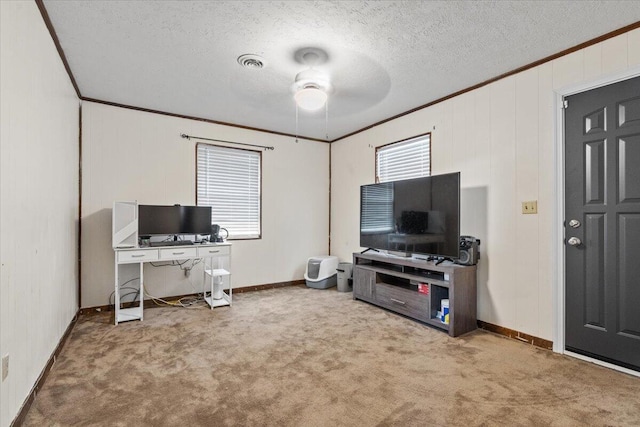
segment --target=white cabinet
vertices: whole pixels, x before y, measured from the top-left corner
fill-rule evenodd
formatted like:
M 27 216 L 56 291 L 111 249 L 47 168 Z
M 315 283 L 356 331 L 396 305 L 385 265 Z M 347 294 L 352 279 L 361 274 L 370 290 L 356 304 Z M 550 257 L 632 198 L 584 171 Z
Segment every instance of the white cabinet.
M 210 306 L 212 310 L 215 307 L 230 305 L 232 304 L 232 292 L 230 266 L 231 256 L 230 249 L 230 245 L 218 245 L 214 247 L 202 247 L 198 248 L 199 256 L 203 257 L 205 265 L 204 268 L 204 283 L 210 287 L 209 295 L 207 296 L 205 291 L 205 300 Z

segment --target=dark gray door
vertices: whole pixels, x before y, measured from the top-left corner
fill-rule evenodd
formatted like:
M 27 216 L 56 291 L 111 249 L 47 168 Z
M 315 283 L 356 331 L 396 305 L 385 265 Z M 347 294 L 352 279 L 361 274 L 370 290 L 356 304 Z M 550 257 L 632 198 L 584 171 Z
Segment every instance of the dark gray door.
M 640 371 L 640 77 L 638 77 L 565 98 L 565 240 L 566 274 L 565 339 L 566 349 L 635 370 Z

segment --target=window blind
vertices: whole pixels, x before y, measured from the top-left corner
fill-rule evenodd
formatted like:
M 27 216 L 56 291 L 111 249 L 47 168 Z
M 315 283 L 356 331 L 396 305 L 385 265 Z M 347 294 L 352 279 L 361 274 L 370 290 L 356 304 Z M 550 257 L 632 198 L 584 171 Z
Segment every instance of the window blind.
M 377 182 L 387 182 L 422 177 L 430 175 L 430 135 L 428 134 L 385 146 L 377 150 L 376 157 Z
M 202 206 L 212 206 L 212 223 L 217 224 L 229 231 L 229 238 L 238 239 L 259 238 L 261 230 L 260 219 L 261 215 L 260 196 L 261 152 L 202 144 L 197 145 L 197 205 Z

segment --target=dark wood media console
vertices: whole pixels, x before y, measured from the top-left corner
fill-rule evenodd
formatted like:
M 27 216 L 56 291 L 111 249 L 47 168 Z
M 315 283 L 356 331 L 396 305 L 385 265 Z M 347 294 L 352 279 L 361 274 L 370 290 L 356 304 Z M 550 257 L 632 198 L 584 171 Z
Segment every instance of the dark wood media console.
M 454 337 L 477 329 L 477 313 L 476 266 L 465 266 L 449 263 L 438 265 L 434 262 L 369 253 L 364 254 L 353 253 L 353 298 L 362 300 L 383 307 L 446 331 Z M 449 299 L 449 324 L 443 323 L 437 316 L 443 299 Z M 428 292 L 424 293 L 418 292 L 419 286 Z

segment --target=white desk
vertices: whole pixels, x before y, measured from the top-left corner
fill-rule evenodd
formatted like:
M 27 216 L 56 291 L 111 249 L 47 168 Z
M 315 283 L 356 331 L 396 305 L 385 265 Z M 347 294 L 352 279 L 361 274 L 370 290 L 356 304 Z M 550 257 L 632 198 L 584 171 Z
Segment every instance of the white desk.
M 114 301 L 115 307 L 115 323 L 133 320 L 143 320 L 144 290 L 144 278 L 143 271 L 144 263 L 184 260 L 191 259 L 204 259 L 204 275 L 205 285 L 208 280 L 211 288 L 211 296 L 204 298 L 211 307 L 231 305 L 232 299 L 232 290 L 230 274 L 231 243 L 210 243 L 208 244 L 200 244 L 180 246 L 148 247 L 120 248 L 114 248 L 115 256 L 115 297 Z M 125 264 L 139 264 L 140 301 L 138 306 L 127 308 L 120 308 L 119 266 Z M 225 293 L 221 286 L 226 279 L 229 291 Z

